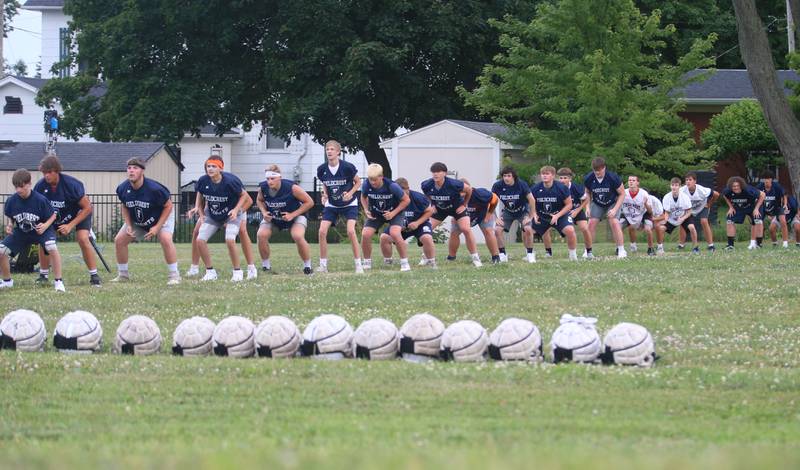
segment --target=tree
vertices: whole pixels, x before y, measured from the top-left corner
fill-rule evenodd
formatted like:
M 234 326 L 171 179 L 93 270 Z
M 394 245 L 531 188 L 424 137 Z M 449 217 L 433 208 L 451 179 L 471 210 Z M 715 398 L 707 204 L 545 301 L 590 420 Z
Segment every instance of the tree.
M 213 121 L 220 133 L 233 126 L 249 127 L 252 122 L 268 122 L 272 132 L 286 138 L 308 132 L 321 141 L 334 137 L 350 150 L 363 150 L 369 161 L 381 163 L 391 173 L 386 156 L 377 144 L 400 127 L 413 128 L 447 117 L 472 117 L 455 92 L 456 85 L 471 86 L 481 67 L 497 50 L 497 33 L 487 26 L 487 19 L 509 11 L 525 15 L 532 2 L 511 0 L 444 2 L 428 0 L 376 1 L 307 0 L 302 2 L 281 0 L 231 2 L 219 0 L 120 2 L 113 0 L 75 0 L 67 3 L 66 12 L 71 14 L 79 53 L 67 61 L 72 65 L 82 62 L 89 66 L 75 77 L 52 80 L 39 95 L 40 104 L 57 98 L 65 109 L 61 127 L 71 138 L 90 131 L 99 140 L 124 140 L 153 137 L 171 142 L 179 141 L 185 131 Z M 108 91 L 100 100 L 87 92 L 99 84 L 102 76 Z
M 28 69 L 27 64 L 21 58 L 17 62 L 10 66 L 10 70 L 12 74 L 19 76 L 26 76 Z
M 792 111 L 782 86 L 779 82 L 763 23 L 758 15 L 754 0 L 733 0 L 737 20 L 739 41 L 742 59 L 746 65 L 755 94 L 763 109 L 765 117 L 777 140 L 780 150 L 784 157 L 795 193 L 800 195 L 800 122 Z
M 13 17 L 17 15 L 19 9 L 20 3 L 16 0 L 5 0 L 2 2 L 2 8 L 1 8 L 3 16 L 3 23 L 2 33 L 3 37 L 7 37 L 8 33 L 13 30 L 12 21 Z
M 643 16 L 630 0 L 606 0 L 591 2 L 576 0 L 560 0 L 541 5 L 534 20 L 528 23 L 510 17 L 492 23 L 501 30 L 502 51 L 483 71 L 477 88 L 470 92 L 461 89 L 465 100 L 482 113 L 514 126 L 527 148 L 527 154 L 558 165 L 570 165 L 577 169 L 585 169 L 593 155 L 604 155 L 611 168 L 623 172 L 636 172 L 651 189 L 665 189 L 665 180 L 700 162 L 701 153 L 696 149 L 690 133 L 691 126 L 676 115 L 682 106 L 670 96 L 670 90 L 685 85 L 682 76 L 691 69 L 710 66 L 712 60 L 706 56 L 713 43 L 713 36 L 695 41 L 689 53 L 678 59 L 676 66 L 661 63 L 659 54 L 674 32 L 674 26 L 661 27 L 658 11 Z
M 783 159 L 779 152 L 778 143 L 764 116 L 762 109 L 758 102 L 749 100 L 736 103 L 725 108 L 723 112 L 713 117 L 708 128 L 702 133 L 702 140 L 709 154 L 718 160 L 724 159 L 734 154 L 738 154 L 746 158 L 746 167 L 759 172 L 770 166 L 780 164 Z

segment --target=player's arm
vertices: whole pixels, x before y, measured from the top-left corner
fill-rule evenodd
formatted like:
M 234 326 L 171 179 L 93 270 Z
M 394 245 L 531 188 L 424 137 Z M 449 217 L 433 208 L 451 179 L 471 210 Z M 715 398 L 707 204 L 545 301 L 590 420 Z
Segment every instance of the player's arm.
M 43 233 L 53 224 L 57 217 L 57 213 L 53 212 L 50 216 L 45 222 L 38 224 L 35 228 L 36 232 L 40 235 Z
M 145 240 L 149 240 L 158 235 L 159 232 L 166 222 L 168 218 L 172 216 L 173 204 L 171 200 L 167 198 L 161 213 L 157 221 L 147 232 L 144 237 Z
M 763 203 L 765 199 L 765 194 L 763 191 L 759 191 L 759 196 L 754 208 L 753 215 L 757 217 L 760 216 L 760 208 Z
M 124 203 L 120 203 L 120 213 L 122 217 L 124 222 L 128 229 L 128 234 L 131 235 L 133 234 L 133 226 L 128 208 L 126 207 Z
M 234 220 L 240 213 L 244 211 L 252 205 L 252 199 L 244 188 L 242 190 L 236 205 L 229 213 L 229 219 Z
M 708 200 L 706 206 L 706 207 L 710 209 L 713 204 L 719 199 L 720 195 L 721 194 L 717 191 L 713 190 L 711 192 L 711 196 Z
M 551 225 L 555 225 L 560 218 L 570 212 L 572 205 L 572 199 L 570 195 L 568 195 L 563 202 L 564 207 L 558 212 L 552 216 L 551 221 Z
M 360 197 L 360 201 L 362 206 L 364 210 L 365 216 L 369 219 L 374 219 L 374 217 L 371 213 L 370 209 L 369 208 L 369 202 L 367 196 L 362 192 Z
M 295 183 L 292 187 L 292 193 L 295 198 L 300 201 L 301 205 L 298 209 L 293 212 L 288 214 L 288 220 L 291 220 L 307 212 L 313 208 L 314 204 L 313 200 L 309 194 L 300 186 Z M 287 215 L 283 216 L 286 217 Z
M 91 202 L 87 195 L 84 195 L 78 202 L 79 210 L 72 222 L 68 223 L 72 227 L 69 229 L 74 229 L 77 225 L 87 218 L 93 211 L 93 207 Z
M 584 197 L 580 200 L 581 202 L 577 207 L 572 209 L 571 216 L 574 218 L 578 216 L 581 212 L 585 210 L 588 205 L 589 201 L 589 197 L 584 192 Z
M 733 205 L 730 197 L 726 194 L 724 194 L 723 197 L 728 206 L 728 208 L 727 215 L 730 216 L 734 215 L 736 211 L 735 212 L 735 208 Z
M 415 229 L 427 221 L 434 214 L 436 209 L 434 205 L 430 204 L 432 205 L 427 206 L 420 217 L 414 221 L 408 224 L 408 227 L 413 230 Z M 412 228 L 412 223 L 414 225 Z
M 529 206 L 529 210 L 527 216 L 527 220 L 523 217 L 523 224 L 526 225 L 532 220 L 533 220 L 533 216 L 535 211 L 535 200 L 533 196 L 532 192 L 529 192 L 526 198 Z
M 390 220 L 394 218 L 410 204 L 410 199 L 409 195 L 404 193 L 403 196 L 394 210 L 390 211 L 384 215 L 385 220 Z
M 203 204 L 204 202 L 202 194 L 198 191 L 196 194 L 195 206 L 187 212 L 186 216 L 190 218 L 194 215 L 197 214 L 201 216 L 203 213 Z
M 540 222 L 539 216 L 537 211 L 536 208 L 536 202 L 535 197 L 531 196 L 530 200 L 532 200 L 531 205 L 530 215 L 534 223 L 539 224 Z
M 347 196 L 345 200 L 348 201 L 352 199 L 359 190 L 361 186 L 361 180 L 360 176 L 356 175 L 353 178 L 353 185 L 352 189 L 348 192 L 345 192 L 345 196 Z
M 468 183 L 464 183 L 464 186 L 462 192 L 461 190 L 461 194 L 463 198 L 463 207 L 466 209 L 467 208 L 472 195 L 473 189 Z
M 609 212 L 608 217 L 615 217 L 619 212 L 619 210 L 622 205 L 624 201 L 625 195 L 625 189 L 623 184 L 620 184 L 616 190 L 617 194 L 617 200 L 613 208 Z
M 266 206 L 266 205 L 261 188 L 259 188 L 256 199 L 256 203 L 257 207 L 261 213 L 264 220 L 268 222 L 272 219 L 271 215 Z

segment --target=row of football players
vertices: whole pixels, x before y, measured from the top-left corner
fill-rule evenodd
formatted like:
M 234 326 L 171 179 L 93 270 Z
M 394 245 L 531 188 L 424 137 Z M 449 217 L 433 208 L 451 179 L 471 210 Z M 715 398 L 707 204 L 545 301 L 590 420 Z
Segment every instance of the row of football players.
M 216 324 L 208 318 L 196 316 L 183 320 L 173 332 L 172 353 L 183 356 L 206 356 L 211 354 L 241 358 L 251 357 L 288 358 L 299 356 L 335 360 L 353 357 L 369 360 L 391 360 L 400 357 L 409 362 L 429 362 L 437 359 L 472 362 L 494 359 L 538 362 L 544 359 L 542 335 L 533 321 L 517 318 L 506 318 L 490 334 L 480 323 L 470 320 L 457 321 L 446 327 L 442 321 L 427 312 L 411 316 L 398 330 L 393 322 L 379 317 L 366 320 L 354 330 L 344 317 L 333 314 L 323 314 L 313 319 L 302 332 L 292 320 L 284 316 L 271 315 L 256 326 L 249 318 L 237 315 L 228 316 Z M 613 327 L 601 342 L 594 318 L 563 314 L 550 342 L 551 359 L 554 363 L 573 362 L 652 366 L 657 358 L 654 341 L 648 330 L 640 325 L 624 322 Z M 96 353 L 102 349 L 103 328 L 96 317 L 87 311 L 74 311 L 66 314 L 56 323 L 52 345 L 61 352 Z M 22 352 L 39 352 L 45 349 L 47 334 L 44 322 L 36 312 L 20 309 L 8 313 L 0 322 L 0 349 L 10 349 Z M 114 336 L 112 351 L 116 353 L 138 355 L 158 354 L 163 341 L 161 330 L 152 318 L 142 315 L 132 315 L 121 322 Z
M 414 237 L 424 250 L 421 264 L 436 267 L 432 231 L 450 216 L 452 220 L 448 259 L 454 259 L 463 234 L 474 265 L 482 265 L 470 227 L 480 225 L 494 262 L 507 261 L 502 234 L 516 221 L 522 226 L 527 260 L 534 263 L 533 233 L 543 236 L 548 254 L 551 228 L 566 238 L 570 259 L 577 259 L 575 225 L 583 234 L 586 258 L 593 258 L 592 241 L 597 222 L 608 217 L 619 257 L 626 257 L 622 231 L 627 226 L 634 237 L 638 229 L 648 233 L 648 253 L 663 251 L 663 236 L 680 226 L 681 241 L 689 234 L 698 252 L 695 219 L 700 222 L 712 251 L 714 246 L 707 211 L 719 194 L 697 184 L 695 174 L 687 174 L 685 187 L 673 179 L 672 191 L 660 201 L 638 187 L 638 178 L 631 175 L 627 189 L 599 156 L 592 161 L 593 170 L 584 177 L 584 187 L 574 182 L 571 169 L 541 168 L 541 181 L 531 188 L 518 178 L 513 168 L 506 168 L 491 190 L 471 187 L 468 182 L 447 177 L 447 167 L 441 162 L 431 166 L 432 177 L 422 183 L 422 193 L 411 191 L 404 179 L 393 181 L 383 177 L 380 165 L 371 165 L 363 185 L 353 164 L 340 159 L 341 148 L 336 141 L 326 143 L 327 161 L 316 170 L 323 187 L 323 212 L 319 231 L 320 257 L 318 271 L 327 271 L 327 233 L 340 217 L 344 219 L 358 274 L 371 267 L 372 236 L 386 225 L 379 238 L 385 262 L 390 262 L 393 244 L 399 253 L 401 271 L 410 271 L 406 239 Z M 18 170 L 12 179 L 17 193 L 7 200 L 5 213 L 15 225 L 7 229 L 9 236 L 0 243 L 0 264 L 4 280 L 0 287 L 12 287 L 7 255 L 33 244 L 40 244 L 40 282 L 47 282 L 52 261 L 56 290 L 64 290 L 55 235 L 69 235 L 74 229 L 94 285 L 101 285 L 91 244 L 91 204 L 80 181 L 62 172 L 57 156 L 44 157 L 39 168 L 44 177 L 32 188 L 30 172 Z M 239 235 L 246 260 L 248 280 L 258 275 L 245 225 L 246 210 L 254 203 L 238 177 L 225 171 L 222 159 L 213 155 L 204 163 L 206 174 L 197 181 L 197 202 L 187 215 L 199 217 L 193 234 L 192 263 L 187 275 L 198 276 L 200 258 L 206 267 L 203 280 L 217 280 L 206 240 L 223 227 L 233 270 L 232 282 L 245 279 L 235 242 Z M 174 217 L 168 189 L 144 175 L 145 162 L 134 158 L 127 163 L 127 179 L 117 188 L 124 224 L 115 239 L 118 274 L 114 281 L 129 280 L 127 245 L 135 240 L 157 238 L 161 243 L 169 272 L 169 285 L 181 282 L 173 239 Z M 306 274 L 312 273 L 309 246 L 305 239 L 306 213 L 314 205 L 310 196 L 298 185 L 282 178 L 278 166 L 268 167 L 255 201 L 263 217 L 257 235 L 263 270 L 271 271 L 269 239 L 274 230 L 289 230 L 295 242 Z M 761 210 L 773 217 L 771 229 L 781 228 L 785 247 L 788 243 L 787 219 L 798 228 L 796 200 L 782 192 L 780 186 L 767 177 L 760 192 L 734 176 L 723 193 L 728 206 L 728 247 L 732 249 L 735 226 L 749 217 L 752 225 L 751 248 L 760 245 L 763 228 Z M 360 244 L 355 229 L 361 202 L 366 216 Z M 500 218 L 494 215 L 499 202 L 503 204 Z M 659 247 L 653 248 L 653 231 Z

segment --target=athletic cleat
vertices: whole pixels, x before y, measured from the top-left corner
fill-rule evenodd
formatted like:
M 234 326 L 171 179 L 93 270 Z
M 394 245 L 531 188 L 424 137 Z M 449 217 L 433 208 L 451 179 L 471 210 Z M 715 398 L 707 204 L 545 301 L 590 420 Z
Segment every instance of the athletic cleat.
M 65 292 L 65 288 L 64 284 L 62 280 L 57 280 L 55 281 L 54 282 L 54 287 L 55 291 L 60 292 Z
M 365 272 L 363 265 L 360 264 L 355 266 L 355 273 L 358 274 L 364 274 Z
M 428 258 L 422 257 L 424 258 L 421 258 L 418 264 L 418 266 L 425 266 L 429 264 L 430 260 L 426 259 Z
M 0 289 L 5 289 L 12 288 L 13 286 L 13 280 L 7 281 L 0 280 Z
M 665 254 L 663 247 L 657 247 L 656 250 L 656 254 L 660 256 Z
M 218 278 L 217 274 L 215 270 L 207 270 L 205 274 L 202 278 L 201 281 L 214 281 L 218 279 Z
M 176 272 L 174 273 L 170 273 L 168 277 L 168 280 L 167 285 L 170 286 L 175 285 L 179 285 L 181 282 L 181 278 L 180 273 Z
M 508 261 L 508 255 L 505 253 L 500 253 L 499 255 L 501 264 L 502 263 L 507 263 Z
M 716 249 L 714 245 L 710 245 L 707 247 L 707 251 L 712 252 L 712 253 L 716 251 Z
M 116 277 L 111 280 L 111 282 L 117 283 L 122 282 L 126 282 L 130 281 L 130 277 L 129 274 L 125 273 L 119 273 Z
M 232 271 L 232 276 L 230 280 L 232 282 L 239 282 L 244 280 L 244 274 L 242 270 L 240 269 L 236 269 Z
M 655 252 L 654 248 L 650 247 L 648 247 L 647 251 L 647 255 L 650 256 L 655 256 L 656 253 Z
M 682 244 L 678 244 L 677 247 L 678 250 L 683 250 L 685 247 L 686 246 Z
M 452 256 L 448 255 L 446 259 L 448 261 L 454 261 L 456 260 L 456 256 Z
M 385 258 L 384 261 L 384 265 L 392 265 L 394 260 L 391 258 Z
M 499 265 L 501 262 L 502 261 L 498 258 L 493 258 L 491 261 L 492 264 L 495 265 Z
M 306 275 L 312 275 L 313 273 L 313 271 L 311 267 L 304 267 L 303 269 L 303 273 Z
M 271 267 L 262 266 L 261 270 L 266 273 L 272 272 L 271 271 Z
M 552 253 L 546 251 L 544 256 L 546 257 L 544 258 L 552 258 Z
M 249 280 L 257 279 L 258 275 L 258 270 L 257 270 L 254 265 L 253 267 L 248 267 L 247 272 L 246 279 Z
M 732 251 L 734 250 L 734 246 L 732 245 L 728 245 L 723 249 L 726 251 Z
M 748 250 L 755 250 L 759 248 L 757 245 L 750 244 L 752 245 L 748 245 Z
M 533 253 L 527 253 L 526 256 L 526 261 L 529 263 L 536 263 L 536 257 L 535 253 L 531 252 Z
M 699 255 L 700 253 L 700 251 L 698 247 L 694 247 L 693 249 L 692 247 L 691 253 L 695 255 Z
M 618 249 L 617 253 L 617 257 L 618 259 L 622 259 L 627 257 L 627 252 L 623 249 Z
M 633 243 L 630 244 L 630 250 L 628 250 L 632 253 L 636 253 L 638 250 L 638 248 L 637 244 Z
M 49 283 L 49 279 L 48 276 L 40 273 L 38 278 L 34 282 L 38 285 L 45 285 Z
M 326 266 L 321 265 L 316 268 L 316 272 L 319 273 L 327 273 L 328 271 L 328 270 L 327 266 Z
M 479 258 L 474 258 L 472 261 L 474 267 L 478 268 L 484 266 Z
M 400 267 L 400 271 L 403 272 L 411 271 L 411 267 L 410 267 L 409 263 L 402 263 Z
M 101 283 L 101 279 L 98 274 L 95 273 L 90 275 L 90 285 L 96 287 L 101 287 L 102 281 Z
M 194 277 L 199 275 L 200 274 L 199 269 L 199 267 L 194 266 L 190 266 L 190 268 L 185 272 L 186 277 Z

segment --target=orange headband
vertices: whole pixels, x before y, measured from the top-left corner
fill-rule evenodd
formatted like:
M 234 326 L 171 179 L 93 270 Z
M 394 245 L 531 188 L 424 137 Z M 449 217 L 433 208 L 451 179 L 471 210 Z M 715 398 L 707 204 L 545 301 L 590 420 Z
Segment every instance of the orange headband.
M 219 158 L 215 156 L 207 159 L 205 163 L 206 165 L 210 163 L 214 164 L 220 168 L 221 170 L 224 169 L 224 162 Z

